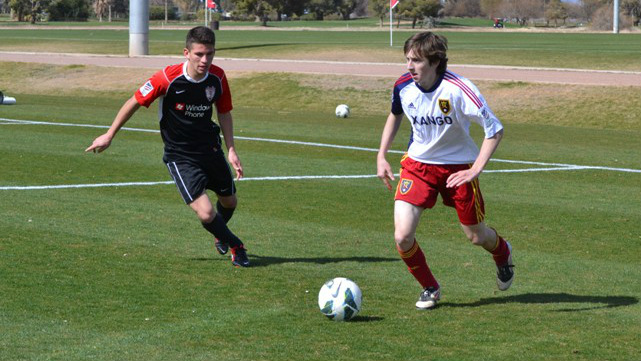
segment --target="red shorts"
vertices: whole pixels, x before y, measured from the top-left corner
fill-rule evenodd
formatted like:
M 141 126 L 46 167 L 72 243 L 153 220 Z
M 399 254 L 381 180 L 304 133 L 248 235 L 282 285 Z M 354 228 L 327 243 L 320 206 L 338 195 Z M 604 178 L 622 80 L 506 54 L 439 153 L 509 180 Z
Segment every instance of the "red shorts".
M 400 200 L 424 208 L 432 208 L 435 204 L 439 193 L 445 205 L 456 209 L 460 222 L 465 225 L 474 225 L 483 221 L 485 216 L 484 205 L 478 179 L 455 188 L 446 188 L 446 181 L 451 174 L 470 168 L 470 164 L 443 165 L 428 164 L 416 161 L 405 155 L 401 161 L 401 167 L 400 179 L 396 191 L 395 200 Z

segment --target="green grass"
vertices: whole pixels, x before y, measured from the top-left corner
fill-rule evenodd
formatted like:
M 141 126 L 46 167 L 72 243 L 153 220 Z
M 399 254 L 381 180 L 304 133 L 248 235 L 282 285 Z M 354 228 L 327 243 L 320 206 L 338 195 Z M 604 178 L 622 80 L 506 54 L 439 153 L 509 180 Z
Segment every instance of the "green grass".
M 376 28 L 380 27 L 380 20 L 377 18 L 358 18 L 360 19 L 340 20 L 305 20 L 277 21 L 269 21 L 266 28 L 311 28 L 315 29 L 330 28 L 340 29 L 341 28 Z M 64 21 L 46 22 L 36 22 L 35 26 L 44 28 L 51 27 L 108 27 L 121 26 L 128 27 L 128 18 L 115 19 L 111 22 L 104 21 L 100 22 L 96 19 L 90 19 L 84 22 L 68 22 Z M 438 26 L 447 27 L 479 27 L 492 26 L 493 22 L 491 19 L 479 18 L 444 18 L 438 22 Z M 203 24 L 204 19 L 191 21 L 175 20 L 171 20 L 167 22 L 163 20 L 150 20 L 149 27 L 180 26 L 190 27 Z M 224 28 L 251 27 L 262 28 L 262 24 L 254 21 L 241 21 L 221 20 L 219 24 Z M 0 14 L 0 26 L 12 26 L 19 27 L 27 25 L 31 26 L 30 22 L 19 22 L 10 19 L 8 14 L 6 15 Z M 411 22 L 403 20 L 400 25 L 401 29 L 411 28 Z M 384 17 L 384 27 L 389 27 L 388 17 Z M 392 26 L 397 27 L 397 20 L 395 19 Z M 509 27 L 514 25 L 506 24 Z
M 457 64 L 477 64 L 620 70 L 641 71 L 641 49 L 639 45 L 640 34 L 539 33 L 509 32 L 505 31 L 487 32 L 464 32 L 437 30 L 448 38 L 450 49 L 448 55 L 451 62 Z M 389 33 L 385 31 L 299 31 L 228 30 L 218 31 L 217 46 L 217 56 L 230 57 L 341 60 L 350 61 L 403 62 L 401 46 L 412 31 L 397 31 L 394 35 L 394 47 L 389 47 Z M 14 29 L 0 29 L 0 51 L 35 51 L 95 53 L 104 54 L 128 54 L 128 30 L 84 29 L 43 29 L 42 30 Z M 149 37 L 150 54 L 156 55 L 163 54 L 174 55 L 180 52 L 184 44 L 185 30 L 151 30 Z
M 481 178 L 489 223 L 513 242 L 517 276 L 509 292 L 496 292 L 493 264 L 488 254 L 465 241 L 453 210 L 439 204 L 424 215 L 417 236 L 444 291 L 440 307 L 427 313 L 413 310 L 419 288 L 396 253 L 392 239 L 392 196 L 376 178 L 260 181 L 255 177 L 318 175 L 366 175 L 375 173 L 375 152 L 371 152 L 256 141 L 247 138 L 284 139 L 377 148 L 389 101 L 389 80 L 368 79 L 377 86 L 347 86 L 328 75 L 320 85 L 314 75 L 229 75 L 234 96 L 237 145 L 248 179 L 238 183 L 240 204 L 230 226 L 247 244 L 254 267 L 238 270 L 214 251 L 212 241 L 180 198 L 174 185 L 0 191 L 0 360 L 262 360 L 505 360 L 631 360 L 637 358 L 641 334 L 640 235 L 641 174 L 594 169 L 499 173 L 490 170 L 536 168 L 540 166 L 492 162 Z M 555 94 L 552 85 L 483 82 L 478 85 L 506 126 L 506 136 L 494 158 L 502 159 L 641 169 L 641 120 L 638 115 L 638 104 L 624 99 L 641 99 L 638 88 L 569 86 Z M 0 187 L 154 181 L 170 180 L 161 159 L 163 147 L 158 134 L 122 131 L 109 150 L 99 155 L 82 153 L 101 129 L 8 123 L 0 120 Z M 1 118 L 101 125 L 108 125 L 135 83 L 124 70 L 102 70 L 125 89 L 85 87 L 63 81 L 91 73 L 95 69 L 0 63 L 0 82 L 19 104 L 0 107 Z M 324 280 L 338 276 L 353 278 L 364 293 L 363 310 L 354 322 L 334 323 L 321 316 L 315 298 Z M 157 108 L 141 109 L 126 126 L 156 130 Z M 353 117 L 336 120 L 332 109 L 340 101 L 352 105 Z M 617 111 L 599 111 L 601 122 L 584 119 L 597 100 Z M 405 123 L 393 148 L 403 150 L 409 130 Z M 45 73 L 51 78 L 40 87 L 28 86 Z M 390 162 L 398 162 L 400 154 L 389 154 Z M 567 110 L 570 98 L 579 105 Z

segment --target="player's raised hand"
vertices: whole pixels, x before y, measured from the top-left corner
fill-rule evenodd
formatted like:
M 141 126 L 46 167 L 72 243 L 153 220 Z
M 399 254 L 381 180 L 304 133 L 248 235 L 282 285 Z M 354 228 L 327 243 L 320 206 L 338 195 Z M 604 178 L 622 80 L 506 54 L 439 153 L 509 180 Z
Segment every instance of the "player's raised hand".
M 377 176 L 381 179 L 384 184 L 391 192 L 392 186 L 390 182 L 395 180 L 394 174 L 389 163 L 383 158 L 378 158 L 377 163 Z
M 111 144 L 112 138 L 109 134 L 103 134 L 95 139 L 92 144 L 84 151 L 86 152 L 90 152 L 99 153 L 107 149 L 110 145 Z

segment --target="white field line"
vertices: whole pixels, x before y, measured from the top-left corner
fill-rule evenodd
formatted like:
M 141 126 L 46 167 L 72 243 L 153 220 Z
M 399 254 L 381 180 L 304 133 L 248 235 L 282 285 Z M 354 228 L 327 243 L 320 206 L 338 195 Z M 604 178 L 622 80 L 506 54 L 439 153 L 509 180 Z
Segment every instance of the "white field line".
M 511 173 L 530 172 L 576 170 L 589 169 L 636 173 L 641 173 L 639 169 L 620 168 L 597 166 L 585 166 L 569 164 L 497 159 L 491 161 L 507 163 L 548 166 L 539 168 L 510 169 L 498 170 L 485 170 L 484 173 Z M 161 181 L 159 182 L 130 182 L 108 183 L 40 186 L 0 186 L 0 190 L 31 190 L 108 187 L 143 186 L 172 184 L 172 181 Z M 308 175 L 306 176 L 285 176 L 251 177 L 244 178 L 240 181 L 266 181 L 289 180 L 328 179 L 352 179 L 375 178 L 377 175 Z M 236 139 L 308 146 L 375 152 L 379 149 L 310 142 L 236 136 Z M 109 126 L 85 124 L 63 123 L 36 121 L 0 118 L 0 124 L 48 125 L 53 126 L 61 126 L 108 129 Z M 124 127 L 120 129 L 131 131 L 153 133 L 159 133 L 158 130 Z M 403 154 L 403 151 L 390 150 L 390 153 L 396 153 Z

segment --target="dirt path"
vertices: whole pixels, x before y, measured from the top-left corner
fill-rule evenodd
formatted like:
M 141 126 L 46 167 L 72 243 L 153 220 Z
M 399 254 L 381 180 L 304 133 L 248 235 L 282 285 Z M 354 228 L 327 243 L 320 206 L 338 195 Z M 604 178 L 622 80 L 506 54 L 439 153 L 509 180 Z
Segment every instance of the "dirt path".
M 615 86 L 641 86 L 641 72 L 606 71 L 590 70 L 534 68 L 452 64 L 447 67 L 457 73 L 474 80 L 514 81 L 567 84 Z M 404 64 L 348 62 L 287 60 L 244 59 L 216 58 L 213 62 L 227 71 L 256 72 L 294 72 L 301 73 L 388 77 L 395 78 L 406 72 Z M 42 63 L 64 65 L 76 64 L 115 67 L 129 67 L 159 69 L 167 65 L 183 61 L 184 57 L 160 56 L 128 57 L 85 54 L 31 53 L 21 52 L 0 52 L 0 61 Z

